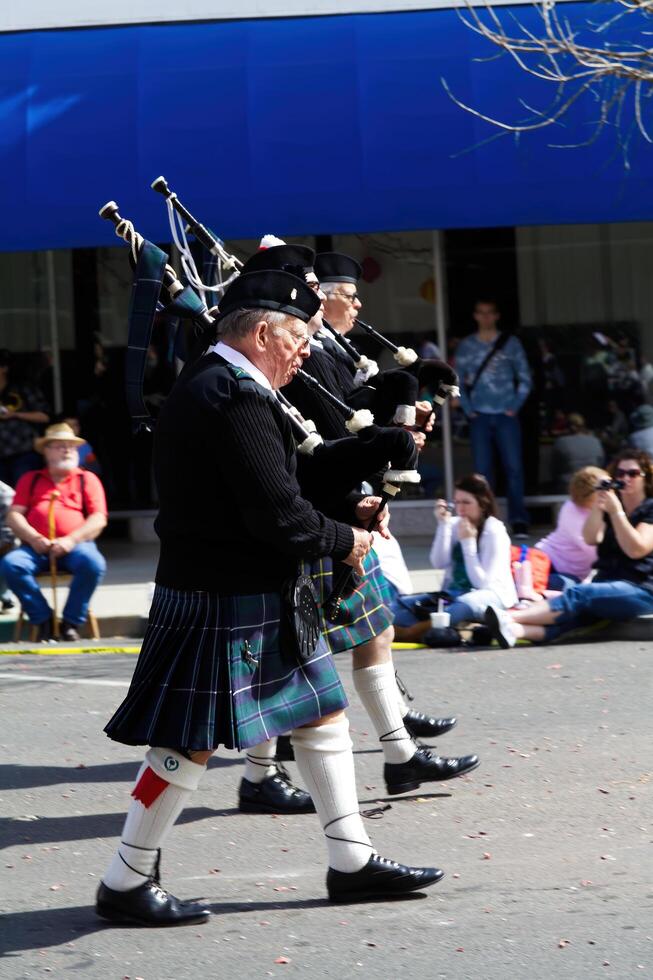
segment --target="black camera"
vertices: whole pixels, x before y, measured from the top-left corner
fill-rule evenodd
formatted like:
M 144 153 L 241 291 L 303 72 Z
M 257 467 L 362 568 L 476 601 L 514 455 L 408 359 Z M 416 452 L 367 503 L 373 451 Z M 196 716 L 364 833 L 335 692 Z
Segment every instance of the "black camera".
M 625 485 L 624 481 L 610 478 L 605 478 L 600 480 L 595 489 L 604 491 L 611 490 L 622 490 Z

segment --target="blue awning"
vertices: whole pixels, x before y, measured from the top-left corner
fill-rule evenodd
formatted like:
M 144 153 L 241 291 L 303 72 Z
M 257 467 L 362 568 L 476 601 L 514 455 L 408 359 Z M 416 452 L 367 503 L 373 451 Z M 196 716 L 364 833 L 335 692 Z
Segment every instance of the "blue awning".
M 653 149 L 640 138 L 633 139 L 630 170 L 625 169 L 613 130 L 586 148 L 551 149 L 548 143 L 586 140 L 599 108 L 589 97 L 577 105 L 568 127 L 522 137 L 518 142 L 509 135 L 479 146 L 498 131 L 454 105 L 439 82 L 442 75 L 459 98 L 497 117 L 514 120 L 525 115 L 519 96 L 543 108 L 553 92 L 525 74 L 508 58 L 478 63 L 492 51 L 462 24 L 455 10 L 415 12 L 0 34 L 0 248 L 6 251 L 100 245 L 116 242 L 110 227 L 96 216 L 99 207 L 112 197 L 145 235 L 155 241 L 169 239 L 164 203 L 148 186 L 161 173 L 192 210 L 222 237 L 377 231 L 453 227 L 653 220 Z M 594 5 L 568 3 L 564 12 L 572 21 L 597 10 Z M 529 7 L 515 10 L 526 23 L 538 15 Z

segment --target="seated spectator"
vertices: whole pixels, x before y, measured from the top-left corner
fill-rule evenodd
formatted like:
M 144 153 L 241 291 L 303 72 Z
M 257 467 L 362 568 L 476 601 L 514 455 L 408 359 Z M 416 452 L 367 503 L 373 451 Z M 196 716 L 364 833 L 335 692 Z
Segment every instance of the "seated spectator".
M 537 542 L 535 547 L 547 554 L 551 562 L 551 567 L 548 584 L 549 589 L 561 591 L 568 585 L 583 581 L 590 573 L 597 556 L 596 546 L 585 543 L 583 536 L 583 527 L 596 499 L 596 488 L 601 480 L 609 478 L 606 471 L 594 466 L 588 466 L 580 470 L 572 476 L 569 487 L 570 499 L 563 504 L 559 512 L 555 530 Z
M 562 492 L 566 491 L 573 473 L 586 466 L 602 467 L 604 459 L 604 451 L 599 439 L 587 429 L 583 416 L 577 413 L 571 413 L 568 418 L 569 434 L 561 436 L 555 440 L 552 450 L 552 472 L 555 488 Z
M 91 596 L 105 573 L 105 561 L 94 542 L 107 524 L 106 502 L 101 482 L 94 474 L 80 470 L 78 448 L 82 442 L 65 423 L 49 426 L 44 437 L 35 440 L 34 448 L 45 456 L 46 468 L 24 474 L 19 481 L 13 503 L 7 517 L 7 524 L 22 543 L 20 547 L 6 555 L 0 563 L 0 575 L 4 575 L 10 587 L 19 599 L 32 624 L 38 627 L 38 639 L 45 642 L 52 637 L 52 612 L 35 579 L 36 574 L 48 571 L 51 556 L 56 559 L 57 567 L 74 575 L 63 614 L 60 635 L 65 640 L 79 640 L 78 627 L 85 622 Z
M 628 448 L 621 451 L 609 466 L 611 477 L 624 482 L 624 488 L 618 491 L 608 490 L 597 493 L 583 529 L 585 544 L 597 546 L 596 575 L 592 582 L 572 585 L 558 597 L 533 604 L 528 608 L 507 612 L 492 604 L 486 610 L 485 621 L 493 636 L 503 648 L 512 647 L 518 638 L 547 642 L 566 632 L 601 619 L 624 621 L 640 615 L 653 614 L 653 461 L 646 453 Z
M 7 484 L 0 481 L 0 558 L 15 547 L 15 536 L 6 523 L 6 517 L 14 496 L 14 489 Z M 0 573 L 0 610 L 3 614 L 13 608 L 14 602 L 8 589 L 5 578 Z
M 477 473 L 457 480 L 454 498 L 456 517 L 451 517 L 446 500 L 436 500 L 435 512 L 438 524 L 430 553 L 430 562 L 433 567 L 446 570 L 442 586 L 455 600 L 446 608 L 450 614 L 452 627 L 467 621 L 481 622 L 487 605 L 495 605 L 501 609 L 508 609 L 518 601 L 511 570 L 510 551 L 511 542 L 505 526 L 497 517 L 496 502 L 488 481 Z
M 646 404 L 641 404 L 629 417 L 630 426 L 632 430 L 627 442 L 632 446 L 647 453 L 648 455 L 653 456 L 653 406 Z
M 16 382 L 12 372 L 13 360 L 11 353 L 3 348 L 0 352 L 0 479 L 14 488 L 21 475 L 39 464 L 33 449 L 34 438 L 38 431 L 37 426 L 49 423 L 49 408 L 41 392 L 33 386 Z

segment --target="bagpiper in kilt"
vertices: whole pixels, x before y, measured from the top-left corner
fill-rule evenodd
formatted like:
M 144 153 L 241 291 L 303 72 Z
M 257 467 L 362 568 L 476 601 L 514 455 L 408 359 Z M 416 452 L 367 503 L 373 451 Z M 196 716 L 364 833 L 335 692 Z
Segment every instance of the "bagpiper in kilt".
M 328 555 L 351 563 L 359 573 L 372 542 L 369 532 L 323 515 L 302 497 L 295 475 L 294 445 L 288 421 L 273 392 L 308 356 L 307 324 L 320 302 L 303 281 L 283 271 L 240 276 L 225 292 L 220 304 L 221 342 L 214 351 L 187 365 L 161 411 L 156 431 L 154 456 L 160 508 L 155 525 L 161 544 L 152 612 L 142 652 L 127 697 L 107 726 L 109 737 L 131 744 L 150 744 L 133 790 L 121 841 L 97 891 L 96 910 L 103 918 L 147 925 L 172 925 L 206 920 L 210 911 L 200 904 L 180 901 L 160 886 L 160 846 L 198 785 L 216 745 L 241 746 L 291 727 L 298 766 L 309 788 L 325 834 L 329 857 L 327 891 L 333 900 L 400 894 L 437 882 L 443 875 L 438 869 L 402 867 L 377 855 L 366 833 L 358 807 L 348 722 L 342 711 L 347 702 L 326 644 L 314 633 L 315 643 L 293 642 L 307 625 L 286 597 L 295 595 L 299 562 Z M 301 615 L 312 615 L 304 591 Z
M 320 596 L 322 630 L 330 650 L 334 653 L 352 650 L 353 681 L 356 691 L 377 733 L 384 755 L 384 776 L 388 792 L 397 793 L 416 788 L 425 781 L 448 779 L 464 774 L 479 765 L 476 755 L 444 759 L 415 743 L 414 735 L 442 735 L 456 724 L 456 718 L 434 718 L 408 708 L 398 688 L 392 657 L 392 613 L 384 600 L 390 594 L 376 557 L 370 554 L 366 560 L 366 577 L 340 607 L 336 622 L 330 622 L 324 614 L 324 603 L 330 594 L 334 562 L 329 558 L 305 562 Z M 321 300 L 325 299 L 313 269 L 314 251 L 305 246 L 279 245 L 255 253 L 244 265 L 243 270 L 280 269 L 302 275 Z M 348 435 L 343 419 L 312 385 L 308 387 L 301 376 L 296 376 L 283 390 L 305 418 L 318 419 L 317 429 L 320 434 L 337 439 Z M 275 812 L 275 800 L 264 784 L 255 791 L 251 784 L 257 764 L 260 770 L 278 753 L 282 759 L 293 758 L 286 739 L 279 744 L 272 738 L 248 752 L 248 767 L 240 788 L 240 808 L 250 810 L 254 799 L 265 812 Z M 339 398 L 347 395 L 340 385 L 338 370 L 332 358 L 314 337 L 322 328 L 323 305 L 308 323 L 311 336 L 311 355 L 303 369 Z M 347 288 L 352 288 L 362 272 L 355 260 L 334 254 L 328 264 L 330 273 L 339 276 L 341 267 Z M 380 499 L 362 493 L 349 495 L 356 501 L 356 512 L 361 521 Z M 331 508 L 325 508 L 333 517 L 342 511 L 343 500 L 333 500 Z

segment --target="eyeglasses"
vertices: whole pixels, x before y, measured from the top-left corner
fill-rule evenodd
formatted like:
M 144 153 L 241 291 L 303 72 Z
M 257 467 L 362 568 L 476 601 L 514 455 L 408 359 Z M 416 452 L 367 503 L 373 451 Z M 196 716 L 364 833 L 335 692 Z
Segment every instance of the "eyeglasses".
M 625 478 L 627 477 L 633 479 L 643 475 L 640 469 L 625 469 L 617 468 L 614 475 L 618 478 Z
M 308 334 L 297 336 L 289 327 L 278 324 L 276 327 L 288 332 L 296 343 L 296 350 L 299 351 L 308 349 L 310 342 L 310 335 Z
M 352 304 L 357 301 L 360 301 L 359 293 L 355 292 L 351 294 L 336 291 L 330 295 L 339 296 Z

